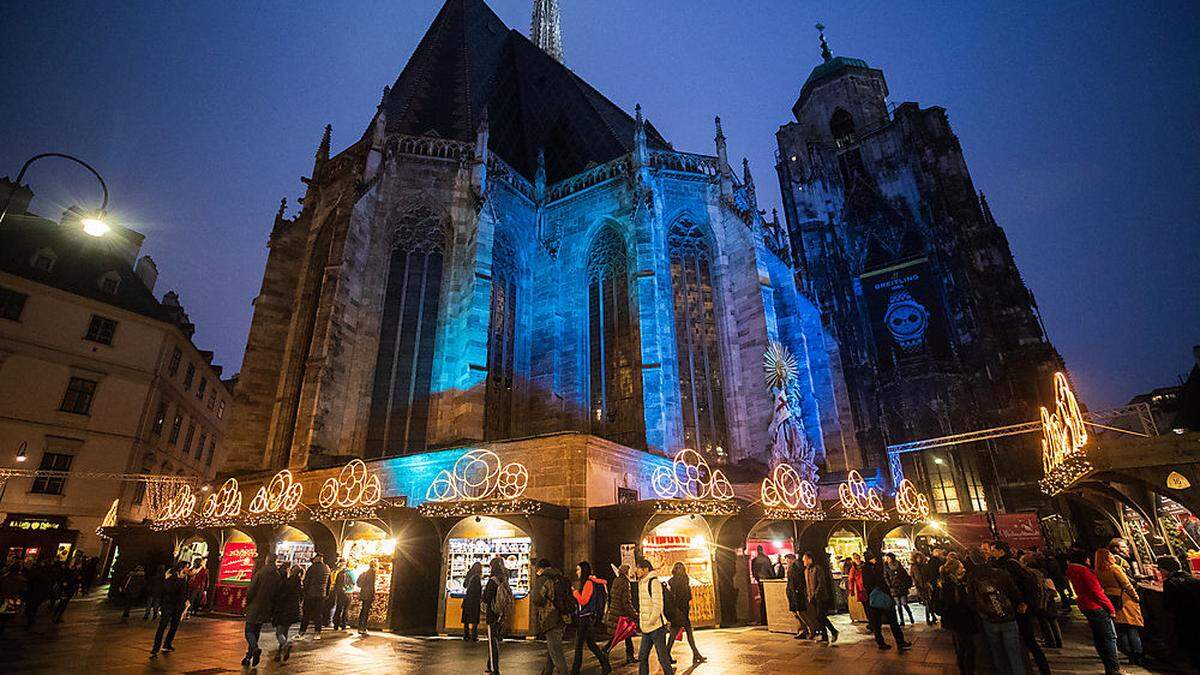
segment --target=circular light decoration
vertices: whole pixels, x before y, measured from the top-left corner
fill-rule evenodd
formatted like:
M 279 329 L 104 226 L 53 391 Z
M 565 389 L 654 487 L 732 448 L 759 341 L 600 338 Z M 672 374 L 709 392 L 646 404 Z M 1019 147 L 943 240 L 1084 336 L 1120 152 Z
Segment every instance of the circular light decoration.
M 241 511 L 242 499 L 238 482 L 235 478 L 228 478 L 220 488 L 205 500 L 202 515 L 205 519 L 218 518 L 228 518 L 238 516 Z
M 855 517 L 876 519 L 882 516 L 884 509 L 878 491 L 873 488 L 869 488 L 858 470 L 853 470 L 848 474 L 846 482 L 839 485 L 839 500 L 846 514 Z
M 775 508 L 783 508 L 797 510 L 813 510 L 817 508 L 817 494 L 815 485 L 809 481 L 802 479 L 798 472 L 789 464 L 777 464 L 770 477 L 764 478 L 761 489 L 761 498 L 764 506 Z
M 294 511 L 299 505 L 303 493 L 302 485 L 295 482 L 291 471 L 286 468 L 276 473 L 268 484 L 260 487 L 249 506 L 249 512 L 253 514 L 276 513 Z
M 153 516 L 153 520 L 160 521 L 172 521 L 186 519 L 194 513 L 197 501 L 189 484 L 181 484 L 178 490 L 161 508 L 158 513 Z
M 896 507 L 898 515 L 902 518 L 916 521 L 929 519 L 930 509 L 927 497 L 918 491 L 914 484 L 909 479 L 902 479 L 898 486 L 896 496 Z
M 350 508 L 360 506 L 373 506 L 381 500 L 381 488 L 378 476 L 369 472 L 365 463 L 360 459 L 354 459 L 342 468 L 338 476 L 329 478 L 323 483 L 318 502 L 322 508 Z
M 477 501 L 488 499 L 499 499 L 512 500 L 520 498 L 528 487 L 529 477 L 526 467 L 517 462 L 502 464 L 497 454 L 485 449 L 475 449 L 461 456 L 450 471 L 441 470 L 427 490 L 426 499 L 435 502 L 443 502 L 456 500 Z
M 682 449 L 674 457 L 671 467 L 656 467 L 652 475 L 652 486 L 659 497 L 665 499 L 675 498 L 693 500 L 709 498 L 720 500 L 731 500 L 734 496 L 733 487 L 720 469 L 713 470 L 699 453 L 691 449 Z

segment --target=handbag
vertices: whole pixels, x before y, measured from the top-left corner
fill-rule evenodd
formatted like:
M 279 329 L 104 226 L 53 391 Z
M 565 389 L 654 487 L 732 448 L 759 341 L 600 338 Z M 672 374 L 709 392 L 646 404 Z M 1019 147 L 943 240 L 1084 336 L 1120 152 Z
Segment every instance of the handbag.
M 892 609 L 893 605 L 893 601 L 890 595 L 879 588 L 875 588 L 870 593 L 868 599 L 869 606 L 874 609 L 881 610 L 885 610 Z

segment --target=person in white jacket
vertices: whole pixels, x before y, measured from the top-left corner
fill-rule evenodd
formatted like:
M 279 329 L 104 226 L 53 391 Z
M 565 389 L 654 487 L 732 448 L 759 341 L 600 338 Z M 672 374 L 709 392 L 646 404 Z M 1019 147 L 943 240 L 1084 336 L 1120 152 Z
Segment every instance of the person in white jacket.
M 652 648 L 655 651 L 664 675 L 674 675 L 667 646 L 668 628 L 664 615 L 664 586 L 655 573 L 652 565 L 647 559 L 638 559 L 636 566 L 638 610 L 638 621 L 641 638 L 639 649 L 639 675 L 649 675 L 649 659 Z

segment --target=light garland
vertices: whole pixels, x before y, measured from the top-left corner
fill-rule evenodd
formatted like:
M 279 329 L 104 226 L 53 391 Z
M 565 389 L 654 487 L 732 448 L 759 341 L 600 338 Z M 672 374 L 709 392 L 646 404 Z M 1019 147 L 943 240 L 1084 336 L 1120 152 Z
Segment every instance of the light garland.
M 882 501 L 877 490 L 868 487 L 860 473 L 856 470 L 851 470 L 846 481 L 838 486 L 839 498 L 843 511 L 848 517 L 865 520 L 885 520 L 885 516 Z
M 1054 376 L 1055 408 L 1053 414 L 1045 407 L 1040 408 L 1043 437 L 1042 442 L 1043 465 L 1045 477 L 1038 483 L 1043 491 L 1053 496 L 1070 486 L 1074 482 L 1091 471 L 1092 467 L 1083 449 L 1089 439 L 1081 411 L 1065 375 L 1057 371 Z
M 793 510 L 812 510 L 817 508 L 818 504 L 816 487 L 812 482 L 802 479 L 790 464 L 781 463 L 775 467 L 770 477 L 764 478 L 761 487 L 761 499 L 764 506 L 769 507 L 777 507 Z
M 110 539 L 104 532 L 105 528 L 113 527 L 117 525 L 117 516 L 119 507 L 120 499 L 118 498 L 114 500 L 102 521 L 95 531 L 97 535 L 105 539 Z
M 224 482 L 221 488 L 212 494 L 205 500 L 203 509 L 200 516 L 207 521 L 212 521 L 235 517 L 241 514 L 242 497 L 237 479 L 231 477 Z
M 194 514 L 197 500 L 189 485 L 183 483 L 175 493 L 152 517 L 154 521 L 182 521 L 188 519 Z
M 381 498 L 381 489 L 378 475 L 369 472 L 365 463 L 360 459 L 354 459 L 342 468 L 338 476 L 327 479 L 322 486 L 319 496 L 319 503 L 322 509 L 344 509 L 362 506 L 369 507 L 378 503 Z
M 430 518 L 448 518 L 481 515 L 530 515 L 538 513 L 542 510 L 542 503 L 533 499 L 519 499 L 507 500 L 471 500 L 448 502 L 427 502 L 418 507 L 418 511 L 422 516 Z
M 737 515 L 741 509 L 738 503 L 732 500 L 723 500 L 701 499 L 692 500 L 670 498 L 666 499 L 651 500 L 651 507 L 655 513 L 671 515 L 694 515 L 727 516 Z
M 909 479 L 902 479 L 897 487 L 896 500 L 896 507 L 897 515 L 902 519 L 914 523 L 928 519 L 930 515 L 930 509 L 927 497 L 918 491 L 915 485 Z
M 663 499 L 699 500 L 709 498 L 717 500 L 732 500 L 734 496 L 733 487 L 720 469 L 713 470 L 699 453 L 691 449 L 682 449 L 675 455 L 671 467 L 656 467 L 652 475 L 652 485 L 657 495 Z
M 517 500 L 524 494 L 529 482 L 529 475 L 525 466 L 514 462 L 502 465 L 498 456 L 489 450 L 477 449 L 468 452 L 458 459 L 451 471 L 442 470 L 427 489 L 426 499 L 433 502 L 476 501 L 495 499 L 506 500 Z
M 291 471 L 286 468 L 276 473 L 268 484 L 260 487 L 249 506 L 249 513 L 255 515 L 275 514 L 294 511 L 298 508 L 303 492 L 302 485 L 294 481 Z M 238 500 L 240 506 L 240 492 Z

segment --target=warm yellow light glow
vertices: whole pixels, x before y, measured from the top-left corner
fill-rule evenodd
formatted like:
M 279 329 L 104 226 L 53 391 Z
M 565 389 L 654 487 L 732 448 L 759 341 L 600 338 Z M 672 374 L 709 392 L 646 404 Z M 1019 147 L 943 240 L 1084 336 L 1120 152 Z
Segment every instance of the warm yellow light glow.
M 928 523 L 929 527 L 936 530 L 941 530 L 944 526 L 943 522 L 936 520 L 929 520 Z
M 838 490 L 840 503 L 846 513 L 854 517 L 863 517 L 874 518 L 882 516 L 884 509 L 878 491 L 873 488 L 869 488 L 858 470 L 853 470 L 848 474 L 846 482 L 840 484 Z
M 812 510 L 817 508 L 817 496 L 816 487 L 809 481 L 802 479 L 792 466 L 788 464 L 780 463 L 774 469 L 771 476 L 763 480 L 760 491 L 762 503 L 767 507 Z
M 451 471 L 443 470 L 437 475 L 427 490 L 426 499 L 434 502 L 461 501 L 475 501 L 487 499 L 515 500 L 523 495 L 529 483 L 529 475 L 525 466 L 514 462 L 502 465 L 498 455 L 486 449 L 478 449 L 468 452 L 458 459 Z
M 253 514 L 288 512 L 294 511 L 299 505 L 303 490 L 302 485 L 295 482 L 290 470 L 284 469 L 275 474 L 267 485 L 261 486 L 249 506 L 249 512 Z
M 238 482 L 235 478 L 228 478 L 217 492 L 210 495 L 205 501 L 202 516 L 207 519 L 218 518 L 228 518 L 241 515 L 242 498 Z
M 679 498 L 696 500 L 708 498 L 719 500 L 732 500 L 734 495 L 732 486 L 721 469 L 713 470 L 699 453 L 691 449 L 682 449 L 674 456 L 671 468 L 661 466 L 656 468 L 652 475 L 652 486 L 658 496 L 663 499 Z
M 152 516 L 153 520 L 160 521 L 169 521 L 182 520 L 192 516 L 196 506 L 197 500 L 190 486 L 182 483 L 177 491 L 161 508 L 158 513 Z
M 349 508 L 361 506 L 372 506 L 379 502 L 381 497 L 381 488 L 378 476 L 369 472 L 365 463 L 360 459 L 355 459 L 342 468 L 339 476 L 329 478 L 324 482 L 319 497 L 319 502 L 322 508 Z
M 898 515 L 905 519 L 918 520 L 929 518 L 930 510 L 927 497 L 919 492 L 911 481 L 907 479 L 902 479 L 897 487 L 896 500 L 896 507 Z
M 86 218 L 81 221 L 85 233 L 94 237 L 102 237 L 110 231 L 110 226 L 103 221 L 97 218 Z
M 1055 409 L 1053 414 L 1045 407 L 1041 407 L 1041 413 L 1043 436 L 1043 454 L 1044 470 L 1048 474 L 1072 456 L 1079 453 L 1088 440 L 1088 436 L 1082 416 L 1075 397 L 1064 374 L 1059 372 L 1054 375 Z

